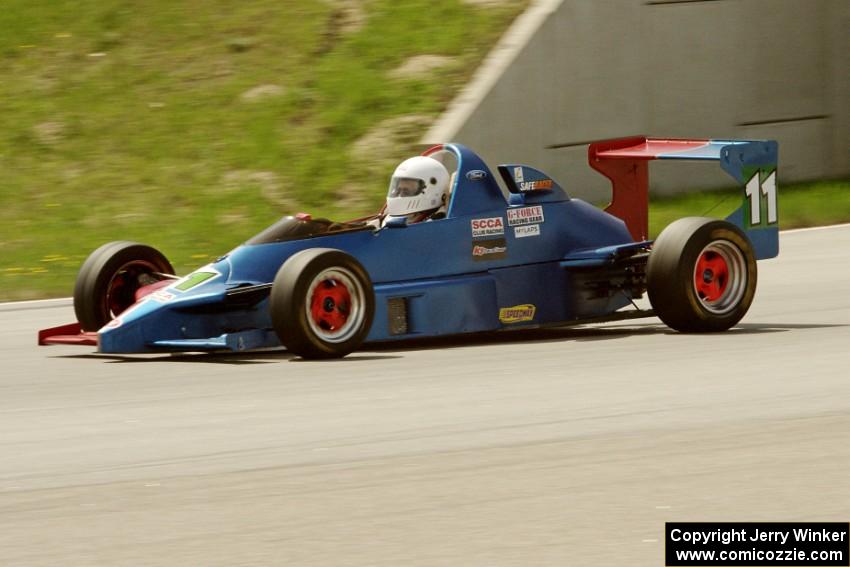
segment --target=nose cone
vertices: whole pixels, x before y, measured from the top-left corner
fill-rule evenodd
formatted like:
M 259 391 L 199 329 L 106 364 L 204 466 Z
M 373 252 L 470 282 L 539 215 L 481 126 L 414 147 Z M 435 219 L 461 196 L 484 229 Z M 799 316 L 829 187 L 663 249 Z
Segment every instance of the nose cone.
M 99 351 L 103 353 L 139 353 L 161 351 L 150 346 L 154 341 L 182 339 L 199 334 L 203 336 L 214 329 L 198 328 L 203 323 L 208 323 L 208 319 L 181 309 L 220 301 L 224 296 L 225 288 L 224 284 L 230 274 L 230 263 L 226 259 L 206 266 L 143 298 L 98 331 Z
M 104 353 L 137 353 L 150 351 L 146 344 L 146 330 L 154 327 L 158 327 L 157 322 L 161 317 L 159 312 L 164 311 L 165 302 L 148 296 L 129 308 L 98 331 L 98 351 Z M 160 294 L 161 299 L 168 296 L 161 290 L 152 295 Z

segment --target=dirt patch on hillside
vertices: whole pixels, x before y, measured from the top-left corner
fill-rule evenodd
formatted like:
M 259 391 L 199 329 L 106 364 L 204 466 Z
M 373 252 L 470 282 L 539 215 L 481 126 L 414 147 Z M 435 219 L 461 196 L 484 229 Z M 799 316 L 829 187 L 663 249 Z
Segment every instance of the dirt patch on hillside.
M 412 57 L 407 60 L 397 68 L 390 72 L 390 77 L 398 79 L 409 79 L 425 77 L 434 71 L 447 66 L 453 63 L 455 59 L 447 56 L 426 54 Z

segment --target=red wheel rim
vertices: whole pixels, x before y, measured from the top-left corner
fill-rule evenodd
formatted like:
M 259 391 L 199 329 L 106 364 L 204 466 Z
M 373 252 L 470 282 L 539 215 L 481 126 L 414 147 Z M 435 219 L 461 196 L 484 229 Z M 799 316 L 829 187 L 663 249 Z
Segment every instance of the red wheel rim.
M 694 277 L 694 284 L 697 292 L 701 299 L 710 302 L 714 302 L 720 299 L 723 295 L 726 289 L 729 279 L 729 266 L 725 258 L 720 254 L 712 250 L 707 250 L 702 253 L 697 262 Z
M 703 308 L 713 316 L 723 316 L 734 311 L 746 297 L 748 282 L 747 262 L 741 249 L 733 242 L 723 239 L 718 239 L 707 244 L 698 255 L 693 269 L 693 292 Z
M 159 269 L 151 263 L 144 261 L 134 261 L 126 264 L 116 271 L 107 286 L 103 299 L 105 309 L 110 317 L 114 318 L 127 309 L 136 302 L 136 291 L 142 287 L 156 282 L 158 278 L 154 275 Z
M 325 268 L 314 277 L 307 288 L 304 304 L 307 322 L 310 330 L 318 340 L 326 343 L 335 344 L 343 343 L 353 338 L 361 331 L 366 315 L 366 292 L 361 280 L 348 268 L 341 266 Z
M 351 294 L 347 287 L 340 279 L 334 278 L 323 279 L 314 289 L 310 301 L 310 312 L 314 325 L 333 335 L 345 326 L 351 313 Z

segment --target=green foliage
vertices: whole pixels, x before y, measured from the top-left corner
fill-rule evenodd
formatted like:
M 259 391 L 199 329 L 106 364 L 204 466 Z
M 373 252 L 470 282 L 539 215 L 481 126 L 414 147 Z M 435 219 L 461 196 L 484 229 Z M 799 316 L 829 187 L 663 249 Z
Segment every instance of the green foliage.
M 137 239 L 162 249 L 182 273 L 234 246 L 285 214 L 301 210 L 332 217 L 352 218 L 378 208 L 388 180 L 350 154 L 351 145 L 382 120 L 411 115 L 435 118 L 527 1 L 517 0 L 495 7 L 475 7 L 456 0 L 247 0 L 236 3 L 219 0 L 129 2 L 125 0 L 6 0 L 0 18 L 0 299 L 10 299 L 69 294 L 81 260 L 105 240 Z M 411 56 L 423 54 L 451 57 L 448 64 L 421 78 L 393 78 L 391 72 Z M 387 160 L 405 158 L 406 147 L 391 147 Z
M 850 180 L 834 180 L 780 186 L 778 192 L 778 202 L 780 229 L 786 229 L 835 224 L 850 222 Z M 673 197 L 661 198 L 652 198 L 650 204 L 650 235 L 653 239 L 669 224 L 679 218 L 686 216 L 707 216 L 724 218 L 742 204 L 742 196 L 740 188 L 726 191 L 711 191 L 691 193 Z
M 69 295 L 79 266 L 89 252 L 107 240 L 139 240 L 160 248 L 184 274 L 256 233 L 284 214 L 302 210 L 335 218 L 351 218 L 376 210 L 382 200 L 389 172 L 352 155 L 352 144 L 382 121 L 407 116 L 436 118 L 527 0 L 516 0 L 497 7 L 474 7 L 455 0 L 251 0 L 236 3 L 223 0 L 149 1 L 99 0 L 6 0 L 0 13 L 0 300 Z M 850 221 L 850 182 L 830 182 L 780 188 L 780 215 L 783 228 Z M 650 218 L 653 235 L 675 218 L 695 214 L 725 215 L 738 204 L 738 195 L 709 192 L 653 201 Z M 411 56 L 425 54 L 450 57 L 448 64 L 420 78 L 393 78 L 392 72 Z M 409 148 L 390 142 L 384 164 L 406 157 Z M 417 138 L 417 121 L 401 137 L 405 143 Z

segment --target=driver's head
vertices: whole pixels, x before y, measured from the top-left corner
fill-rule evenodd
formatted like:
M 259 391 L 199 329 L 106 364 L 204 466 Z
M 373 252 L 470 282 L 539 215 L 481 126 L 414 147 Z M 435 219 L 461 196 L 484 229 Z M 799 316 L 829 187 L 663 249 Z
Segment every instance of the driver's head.
M 444 205 L 448 196 L 449 184 L 449 174 L 446 168 L 438 161 L 430 157 L 418 156 L 406 160 L 397 167 L 393 174 L 388 191 L 386 213 L 390 216 L 401 216 L 436 209 Z

